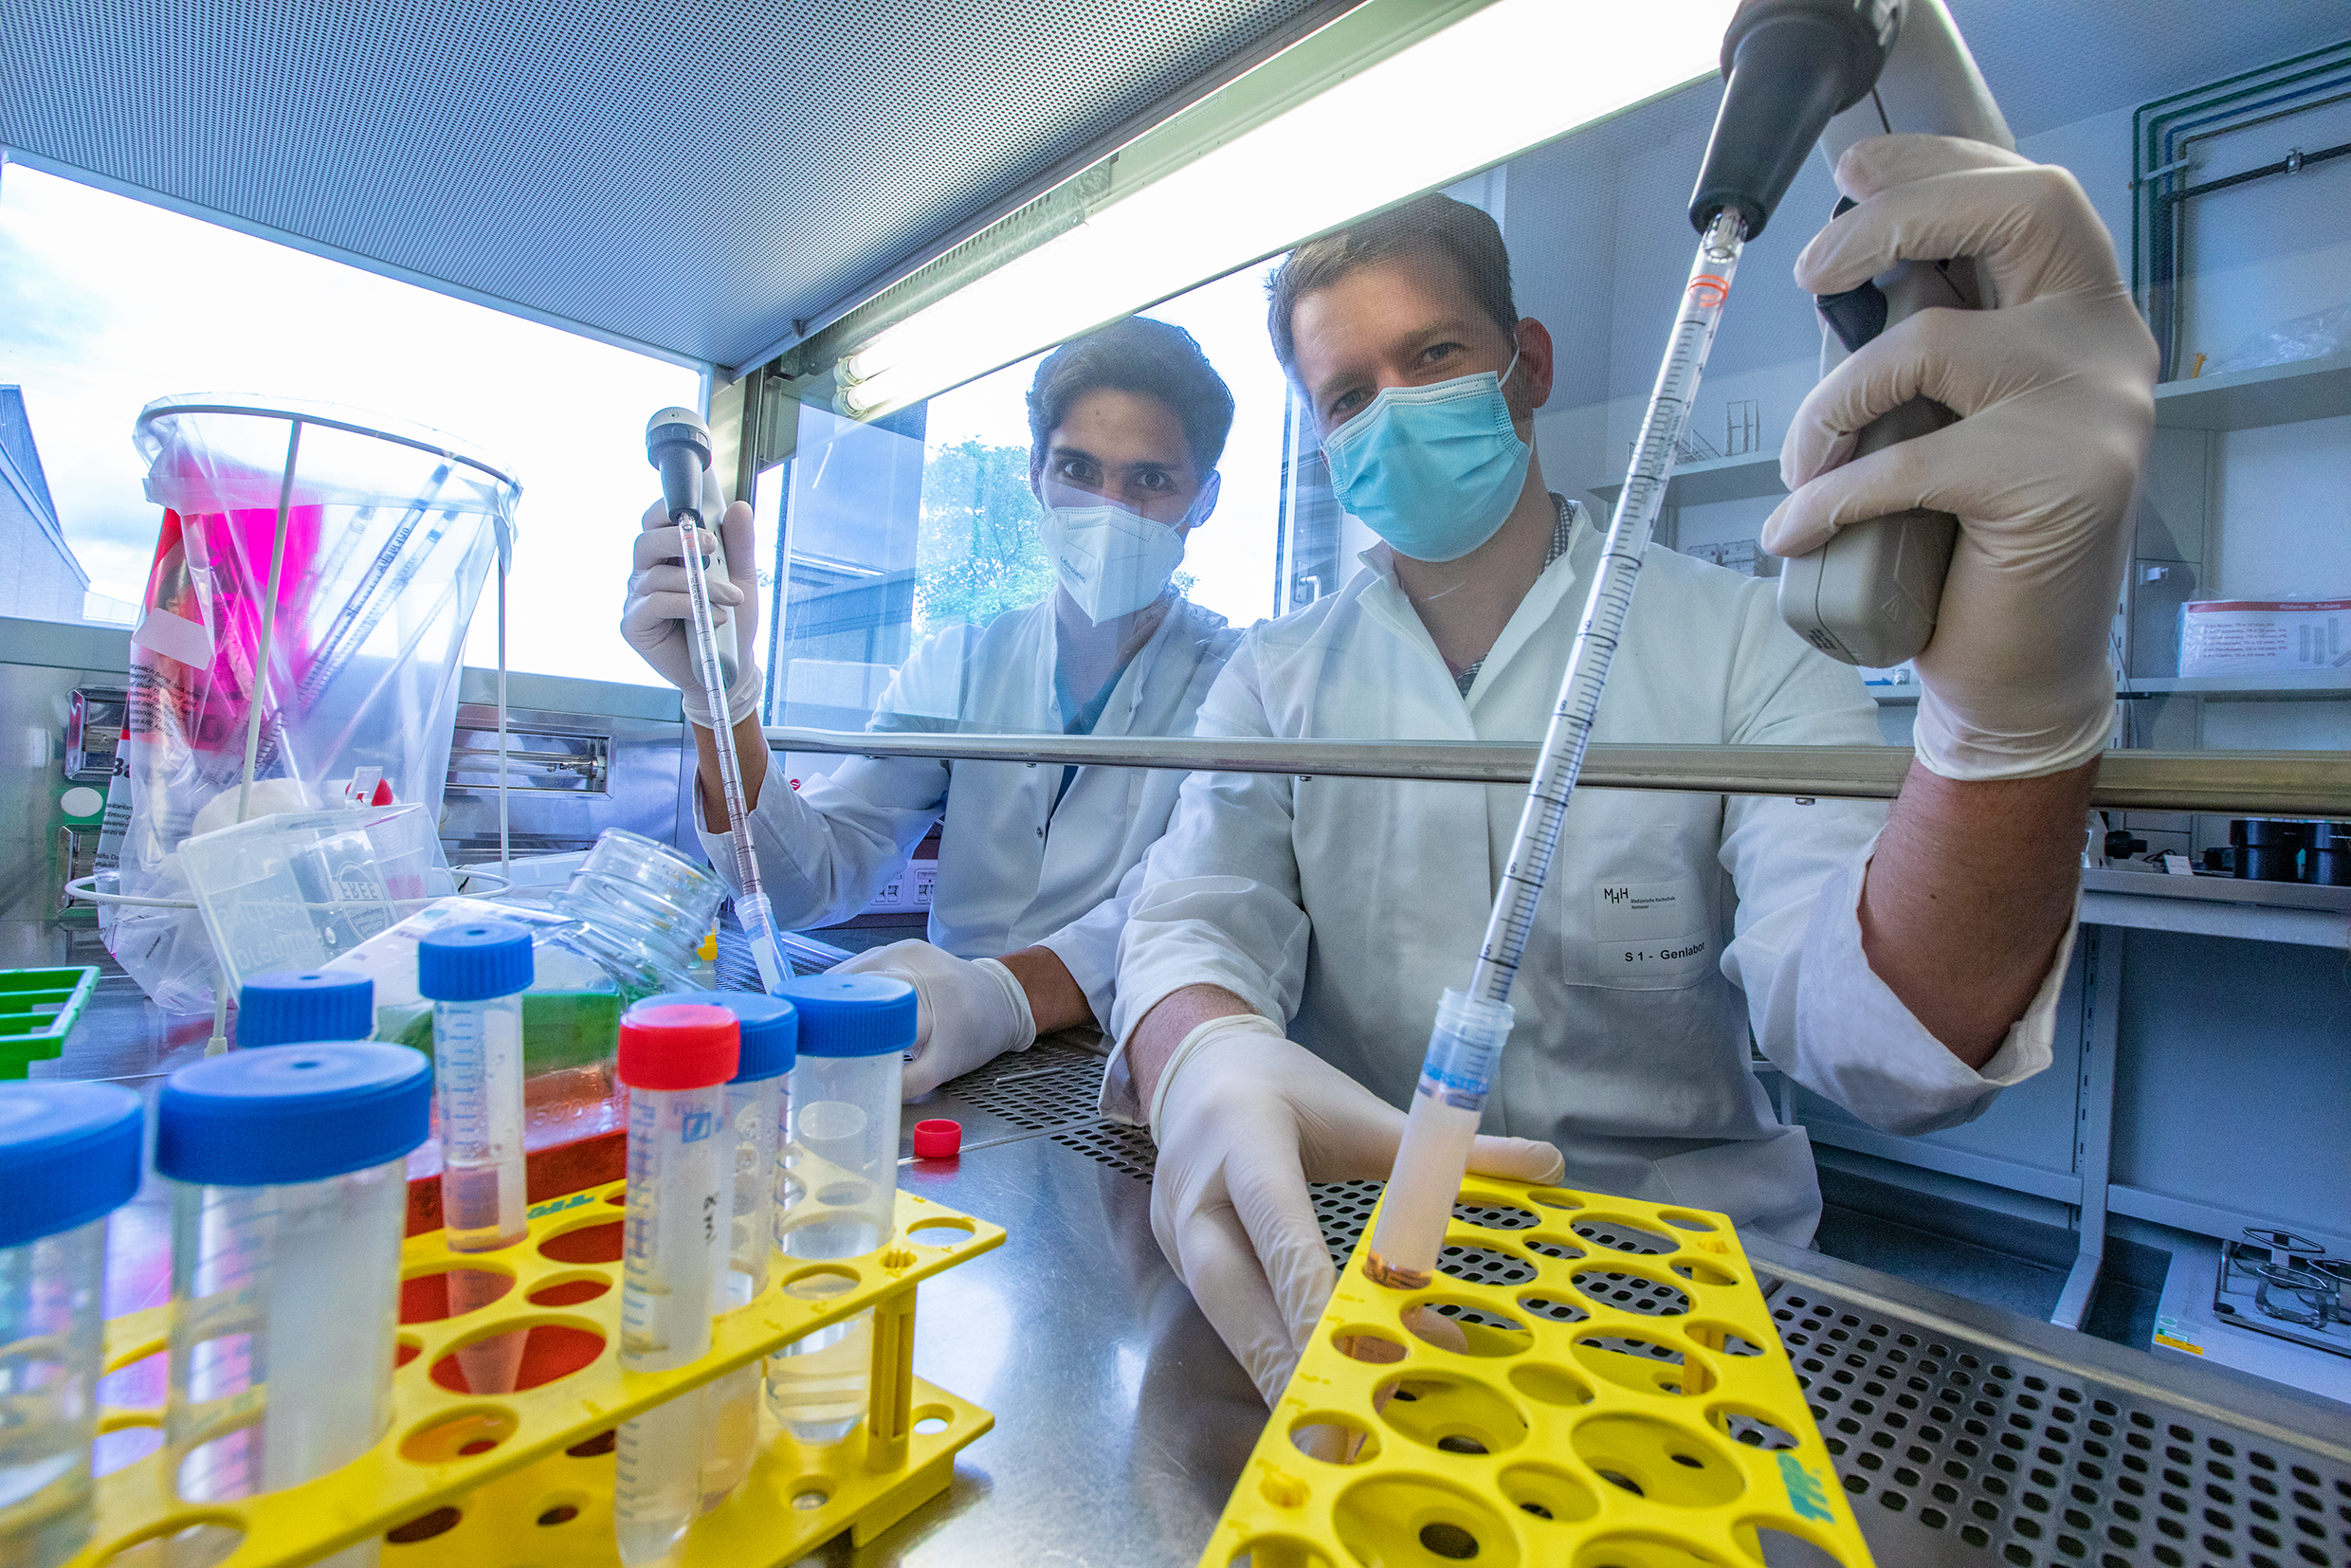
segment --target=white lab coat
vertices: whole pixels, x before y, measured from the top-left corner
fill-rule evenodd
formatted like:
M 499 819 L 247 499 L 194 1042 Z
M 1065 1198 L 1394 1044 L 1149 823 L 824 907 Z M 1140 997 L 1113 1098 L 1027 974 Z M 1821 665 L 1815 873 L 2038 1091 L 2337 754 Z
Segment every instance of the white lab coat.
M 793 792 L 773 773 L 751 817 L 761 872 L 776 919 L 786 929 L 827 925 L 858 914 L 902 866 L 934 822 L 944 818 L 927 938 L 959 957 L 994 957 L 1033 945 L 1048 946 L 1064 961 L 1100 1020 L 1111 1016 L 1119 931 L 1124 917 L 1118 886 L 1162 831 L 1184 775 L 1176 771 L 1082 767 L 1056 808 L 1059 766 L 854 757 Z M 1052 598 L 977 627 L 957 626 L 927 639 L 897 670 L 868 728 L 880 731 L 1062 734 L 1064 722 L 1052 689 L 1056 644 Z M 1189 735 L 1195 713 L 1239 635 L 1215 613 L 1178 599 L 1121 676 L 1092 735 Z M 707 856 L 732 886 L 731 843 L 696 822 Z
M 1811 1238 L 1820 1203 L 1805 1133 L 1779 1124 L 1747 1066 L 1749 1031 L 1795 1080 L 1887 1130 L 1912 1134 L 1964 1121 L 2048 1062 L 2064 951 L 2027 1015 L 1981 1072 L 1970 1070 L 1925 1032 L 1863 959 L 1855 911 L 1862 870 L 1886 811 L 1877 804 L 1588 790 L 1576 793 L 1514 994 L 1515 1021 L 1484 1130 L 1554 1141 L 1566 1153 L 1567 1185 L 1716 1210 L 1798 1244 Z M 1409 1104 L 1442 990 L 1467 986 L 1525 795 L 1522 786 L 1196 773 L 1139 881 L 1123 939 L 1104 1112 L 1139 1117 L 1122 1053 L 1133 1026 L 1165 994 L 1195 981 L 1222 986 L 1395 1105 Z M 1377 548 L 1341 593 L 1246 634 L 1199 715 L 1199 734 L 1526 742 L 1542 738 L 1598 556 L 1599 532 L 1580 522 L 1569 552 L 1545 571 L 1503 631 L 1466 700 Z M 1777 617 L 1771 585 L 1652 547 L 1596 722 L 1603 742 L 1879 744 L 1872 704 L 1855 673 L 1809 648 Z

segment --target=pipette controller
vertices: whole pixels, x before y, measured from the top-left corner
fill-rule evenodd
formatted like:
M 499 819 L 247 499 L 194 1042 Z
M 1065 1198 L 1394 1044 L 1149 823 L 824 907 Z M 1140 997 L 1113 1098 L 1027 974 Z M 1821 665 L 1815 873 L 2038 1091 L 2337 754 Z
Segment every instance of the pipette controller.
M 738 1068 L 740 1030 L 735 1014 L 716 1006 L 667 1004 L 633 1009 L 620 1023 L 617 1068 L 629 1092 L 620 1361 L 626 1372 L 673 1371 L 709 1354 L 717 1259 L 724 1257 L 728 1187 L 736 1147 L 724 1125 L 725 1085 Z M 620 1425 L 617 1439 L 613 1514 L 619 1556 L 629 1568 L 665 1558 L 700 1510 L 703 1407 L 702 1390 L 694 1388 Z
M 722 571 L 728 570 L 718 517 L 705 517 L 705 483 L 712 449 L 708 427 L 692 410 L 673 406 L 657 411 L 648 422 L 646 438 L 648 460 L 661 475 L 665 507 L 681 533 L 690 614 L 688 629 L 697 667 L 714 720 L 712 731 L 724 801 L 728 811 L 738 888 L 735 903 L 764 989 L 772 994 L 793 974 L 778 949 L 771 906 L 763 891 L 749 825 L 749 809 L 726 696 L 734 682 L 730 659 L 719 637 L 708 586 L 708 563 L 690 534 L 697 529 L 710 535 L 710 559 Z
M 1743 245 L 1760 230 L 1829 119 L 1867 96 L 1893 41 L 1900 9 L 1883 0 L 1748 0 L 1734 17 L 1724 42 L 1725 94 L 1689 213 L 1701 238 L 1542 745 L 1469 987 L 1444 994 L 1398 1154 L 1364 1259 L 1367 1276 L 1396 1288 L 1418 1289 L 1430 1284 L 1512 1017 L 1508 1002 L 1588 745 L 1684 428 Z
M 1815 647 L 1845 663 L 1873 667 L 1895 666 L 1924 649 L 1932 637 L 1959 525 L 1950 513 L 1916 508 L 1845 526 L 1820 549 L 1783 563 L 1777 599 L 1782 619 Z M 1941 0 L 1907 0 L 1899 20 L 1899 34 L 1868 100 L 1832 118 L 1818 138 L 1819 153 L 1832 166 L 1856 141 L 1889 132 L 1950 135 L 2014 151 L 2014 137 Z M 1894 324 L 1925 308 L 1981 308 L 1995 298 L 1990 278 L 1977 258 L 1904 262 L 1846 294 L 1817 299 L 1823 321 L 1822 374 Z M 1941 428 L 1958 416 L 1935 400 L 1918 396 L 1890 410 L 1857 432 L 1855 459 Z

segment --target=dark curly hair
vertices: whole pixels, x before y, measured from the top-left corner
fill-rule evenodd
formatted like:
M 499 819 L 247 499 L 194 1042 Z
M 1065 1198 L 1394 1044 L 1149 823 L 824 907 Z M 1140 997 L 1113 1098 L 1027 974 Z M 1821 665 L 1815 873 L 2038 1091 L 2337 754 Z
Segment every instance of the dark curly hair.
M 1176 414 L 1195 465 L 1203 477 L 1215 468 L 1230 432 L 1236 405 L 1226 383 L 1212 368 L 1192 335 L 1180 327 L 1146 318 L 1129 317 L 1061 345 L 1041 362 L 1027 396 L 1033 465 L 1040 462 L 1051 431 L 1062 424 L 1070 405 L 1086 392 L 1105 389 L 1155 397 Z

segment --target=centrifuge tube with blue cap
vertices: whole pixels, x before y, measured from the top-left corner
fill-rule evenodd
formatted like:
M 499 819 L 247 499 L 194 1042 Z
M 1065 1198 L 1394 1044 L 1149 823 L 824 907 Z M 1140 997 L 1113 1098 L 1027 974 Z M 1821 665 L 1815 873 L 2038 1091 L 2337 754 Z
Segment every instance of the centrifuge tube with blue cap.
M 526 1235 L 522 1094 L 521 995 L 534 979 L 533 948 L 527 929 L 505 921 L 484 921 L 430 932 L 417 945 L 419 994 L 434 1003 L 434 1060 L 442 1161 L 443 1208 L 447 1245 L 456 1251 L 480 1251 L 516 1244 Z
M 912 986 L 884 975 L 835 972 L 792 979 L 778 991 L 798 1012 L 797 1059 L 789 1081 L 789 1121 L 777 1231 L 781 1251 L 794 1259 L 840 1259 L 859 1256 L 883 1247 L 893 1235 L 902 1056 L 914 1044 L 919 1006 Z M 870 1310 L 806 1334 L 768 1358 L 766 1377 L 769 1410 L 794 1440 L 811 1447 L 839 1442 L 855 1430 L 866 1411 L 872 1340 Z M 816 1270 L 788 1288 L 806 1293 L 848 1289 L 851 1278 Z
M 724 1124 L 725 1088 L 739 1066 L 739 1026 L 734 1013 L 710 1005 L 671 1004 L 638 1008 L 624 1016 L 619 1030 L 618 1071 L 630 1092 L 619 1360 L 624 1372 L 674 1371 L 709 1354 L 717 1260 L 723 1256 L 728 1185 L 734 1151 Z M 700 1510 L 703 1402 L 697 1388 L 621 1424 L 617 1436 L 613 1517 L 620 1558 L 630 1568 L 659 1560 L 672 1549 Z
M 532 937 L 520 924 L 492 921 L 445 928 L 423 937 L 417 947 L 418 992 L 433 1003 L 435 1088 L 442 1163 L 441 1185 L 444 1229 L 447 1246 L 458 1252 L 488 1251 L 519 1243 L 527 1235 L 521 995 L 534 981 Z M 457 1351 L 458 1366 L 472 1394 L 513 1392 L 528 1333 L 518 1331 L 473 1341 Z M 454 1269 L 445 1281 L 452 1316 L 487 1305 L 508 1288 L 505 1278 L 486 1270 Z
M 407 1217 L 406 1157 L 428 1136 L 432 1072 L 417 1051 L 378 1043 L 335 1043 L 237 1051 L 182 1068 L 167 1077 L 158 1094 L 155 1168 L 173 1184 L 173 1283 L 164 1446 L 179 1499 L 190 1504 L 249 1497 L 298 1486 L 351 1463 L 383 1437 L 391 1423 L 402 1242 Z M 367 1568 L 381 1558 L 382 1538 L 374 1536 L 319 1560 L 338 1568 Z
M 140 1177 L 143 1116 L 138 1095 L 114 1085 L 52 1082 L 0 1085 L 0 1183 L 9 1199 L 0 1210 L 0 1561 L 27 1568 L 55 1568 L 79 1553 L 91 1532 L 96 1510 L 90 1460 L 99 1413 L 95 1390 L 100 1372 L 102 1291 L 107 1215 L 136 1195 Z
M 346 971 L 322 970 L 263 975 L 247 979 L 239 991 L 235 1043 L 240 1049 L 288 1044 L 367 1040 L 374 1034 L 374 981 L 366 975 Z
M 787 1000 L 751 993 L 668 993 L 637 1004 L 637 1010 L 665 1005 L 714 1005 L 733 1012 L 738 1020 L 740 1051 L 737 1074 L 725 1087 L 724 1121 L 733 1151 L 725 1246 L 715 1253 L 714 1311 L 726 1312 L 748 1304 L 766 1289 L 775 1231 L 785 1078 L 795 1063 L 796 1012 Z M 708 1512 L 747 1477 L 756 1453 L 761 1368 L 755 1362 L 704 1385 L 704 1447 L 702 1464 L 702 1509 Z

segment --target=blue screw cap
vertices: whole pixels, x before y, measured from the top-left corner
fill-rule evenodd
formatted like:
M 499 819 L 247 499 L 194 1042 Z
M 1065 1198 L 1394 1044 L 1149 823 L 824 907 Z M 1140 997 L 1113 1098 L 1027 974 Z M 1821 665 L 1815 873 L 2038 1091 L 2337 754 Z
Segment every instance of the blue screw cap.
M 23 1082 L 0 1085 L 0 1184 L 9 1198 L 0 1208 L 0 1249 L 21 1246 L 80 1227 L 120 1207 L 135 1195 L 139 1186 L 143 1117 L 138 1095 L 118 1085 L 74 1082 Z
M 246 1187 L 315 1181 L 382 1164 L 405 1156 L 425 1141 L 429 1130 L 431 1073 L 428 1059 L 407 1047 L 371 1043 L 329 1043 L 235 1052 L 185 1067 L 167 1077 L 158 1096 L 155 1167 L 163 1175 L 183 1182 Z
M 733 1012 L 740 1022 L 740 1065 L 732 1082 L 744 1083 L 762 1081 L 791 1071 L 796 1057 L 798 1030 L 797 1010 L 785 998 L 754 993 L 681 990 L 656 995 L 634 1004 L 629 1011 L 657 1006 L 685 1004 L 721 1007 Z
M 491 921 L 442 929 L 422 938 L 418 949 L 418 983 L 421 995 L 434 1001 L 469 1002 L 494 999 L 526 991 L 534 980 L 533 946 L 528 929 L 511 922 Z
M 373 980 L 365 975 L 340 971 L 325 970 L 271 974 L 249 979 L 239 992 L 236 1044 L 242 1048 L 311 1042 L 368 1040 L 374 1032 Z
M 905 981 L 880 975 L 829 973 L 790 979 L 775 994 L 792 1004 L 798 1013 L 797 1053 L 804 1056 L 850 1057 L 902 1053 L 912 1048 L 919 1025 L 918 1000 L 913 987 Z

